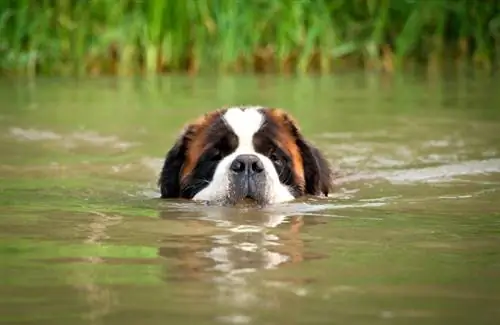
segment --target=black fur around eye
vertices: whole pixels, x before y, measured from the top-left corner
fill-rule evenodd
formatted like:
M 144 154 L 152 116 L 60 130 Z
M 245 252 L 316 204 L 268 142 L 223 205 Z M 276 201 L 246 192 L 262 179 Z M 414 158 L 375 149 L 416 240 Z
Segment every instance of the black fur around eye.
M 209 156 L 211 161 L 219 161 L 221 160 L 228 155 L 234 150 L 237 145 L 237 141 L 234 137 L 228 136 L 227 137 L 223 137 L 213 144 L 211 148 L 209 149 L 208 154 Z
M 209 152 L 209 157 L 211 161 L 218 161 L 222 159 L 223 157 L 222 151 L 217 148 L 211 148 Z
M 272 150 L 268 155 L 269 159 L 276 165 L 280 166 L 283 165 L 284 161 L 283 159 L 276 150 Z

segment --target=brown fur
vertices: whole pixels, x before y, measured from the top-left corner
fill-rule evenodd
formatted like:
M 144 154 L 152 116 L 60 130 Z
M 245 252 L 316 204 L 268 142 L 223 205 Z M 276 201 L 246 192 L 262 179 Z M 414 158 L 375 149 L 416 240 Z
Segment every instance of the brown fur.
M 298 129 L 297 124 L 289 114 L 280 109 L 272 108 L 274 109 L 265 110 L 264 113 L 278 128 L 278 137 L 277 141 L 281 148 L 285 150 L 288 153 L 292 160 L 296 184 L 297 183 L 302 189 L 305 185 L 304 169 L 302 156 L 299 148 L 296 143 L 296 137 L 292 134 L 290 126 L 292 126 Z
M 199 158 L 203 152 L 207 143 L 206 139 L 207 137 L 207 130 L 213 121 L 218 118 L 223 114 L 223 110 L 216 110 L 216 111 L 208 113 L 197 119 L 191 124 L 187 128 L 187 137 L 188 143 L 186 144 L 187 148 L 186 159 L 181 171 L 181 180 L 188 176 L 193 169 L 196 165 Z
M 264 108 L 260 110 L 265 115 L 265 122 L 261 129 L 254 138 L 254 145 L 257 151 L 269 157 L 273 153 L 264 151 L 274 149 L 266 143 L 270 140 L 279 147 L 279 151 L 288 156 L 288 176 L 284 174 L 282 181 L 292 188 L 293 195 L 297 197 L 303 195 L 327 195 L 332 189 L 332 173 L 328 162 L 320 151 L 313 145 L 306 140 L 300 131 L 298 125 L 294 119 L 282 109 L 274 108 Z M 221 119 L 228 108 L 222 108 L 215 111 L 207 113 L 186 126 L 182 134 L 167 153 L 158 182 L 163 198 L 174 197 L 183 197 L 190 198 L 196 194 L 199 185 L 193 182 L 201 179 L 197 176 L 200 159 L 206 159 L 207 149 L 211 150 L 211 142 L 213 137 L 221 136 L 220 132 L 226 132 L 224 123 Z M 227 153 L 231 152 L 233 146 L 229 146 Z

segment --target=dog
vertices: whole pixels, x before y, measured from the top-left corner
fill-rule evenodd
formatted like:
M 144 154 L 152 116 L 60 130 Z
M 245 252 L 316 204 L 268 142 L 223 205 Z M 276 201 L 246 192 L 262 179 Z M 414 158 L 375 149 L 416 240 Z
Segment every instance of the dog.
M 158 181 L 162 198 L 181 198 L 221 205 L 234 205 L 248 200 L 262 206 L 290 201 L 306 195 L 327 196 L 332 189 L 332 177 L 331 166 L 320 150 L 305 139 L 293 117 L 281 109 L 258 106 L 235 106 L 219 109 L 205 114 L 186 126 L 166 155 Z

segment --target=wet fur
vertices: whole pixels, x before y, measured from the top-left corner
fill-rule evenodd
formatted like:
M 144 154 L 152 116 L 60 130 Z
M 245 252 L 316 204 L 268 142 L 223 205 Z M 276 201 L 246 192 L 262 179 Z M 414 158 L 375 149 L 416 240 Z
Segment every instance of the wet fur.
M 190 199 L 211 181 L 210 176 L 214 171 L 218 163 L 216 155 L 224 155 L 231 152 L 234 148 L 234 140 L 231 136 L 231 130 L 222 124 L 221 117 L 226 110 L 219 110 L 207 114 L 187 126 L 166 155 L 158 182 L 162 198 L 183 198 Z M 254 137 L 255 150 L 264 155 L 273 154 L 281 154 L 281 158 L 287 162 L 279 174 L 281 183 L 288 185 L 292 190 L 292 195 L 297 198 L 306 195 L 327 195 L 332 189 L 332 174 L 330 165 L 318 148 L 307 141 L 301 133 L 297 124 L 288 114 L 283 111 L 275 109 L 261 109 L 267 120 Z M 284 151 L 291 146 L 298 149 L 299 156 L 292 162 L 289 152 Z M 281 148 L 273 141 L 279 139 L 287 139 L 287 148 Z M 211 148 L 209 143 L 221 139 L 226 139 L 220 143 L 221 148 Z M 301 166 L 296 166 L 299 159 Z M 296 171 L 302 170 L 302 175 Z M 275 169 L 281 167 L 275 165 Z

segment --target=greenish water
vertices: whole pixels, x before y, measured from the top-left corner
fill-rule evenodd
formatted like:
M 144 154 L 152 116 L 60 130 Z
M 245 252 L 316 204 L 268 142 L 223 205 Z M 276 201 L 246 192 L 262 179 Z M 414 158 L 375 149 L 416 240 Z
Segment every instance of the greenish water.
M 0 80 L 0 324 L 432 324 L 499 324 L 500 314 L 500 79 L 486 76 L 466 75 L 385 77 L 372 75 L 345 74 L 334 77 L 302 78 L 269 77 L 209 78 L 171 77 L 153 81 L 97 79 L 76 82 L 63 79 L 40 79 L 35 83 Z M 261 210 L 213 207 L 181 201 L 159 200 L 155 184 L 163 156 L 186 121 L 206 111 L 229 104 L 259 104 L 283 107 L 294 115 L 307 135 L 343 173 L 336 190 L 328 199 L 306 199 Z

